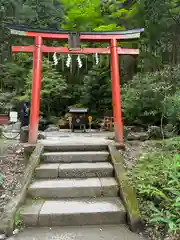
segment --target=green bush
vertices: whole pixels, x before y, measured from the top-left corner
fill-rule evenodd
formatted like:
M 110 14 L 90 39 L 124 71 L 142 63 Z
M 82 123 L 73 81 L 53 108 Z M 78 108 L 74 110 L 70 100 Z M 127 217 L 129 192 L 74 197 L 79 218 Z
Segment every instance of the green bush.
M 175 232 L 180 229 L 180 155 L 172 151 L 168 151 L 164 149 L 164 151 L 158 149 L 153 151 L 142 155 L 137 165 L 133 171 L 133 174 L 135 178 L 135 184 L 140 201 L 140 205 L 143 217 L 148 222 L 157 226 L 161 228 L 167 229 L 168 232 Z M 174 149 L 174 141 L 169 144 L 169 149 Z M 163 142 L 163 147 L 168 146 L 167 140 L 166 142 Z
M 180 85 L 179 77 L 180 75 L 180 65 L 173 67 L 167 66 L 162 70 L 157 72 L 149 73 L 140 73 L 135 76 L 132 81 L 130 81 L 122 86 L 123 113 L 125 124 L 132 124 L 159 125 L 161 124 L 161 120 L 163 120 L 163 124 L 171 123 L 176 124 L 177 122 L 177 116 L 180 111 L 180 100 L 179 93 L 175 91 Z
M 169 123 L 172 124 L 178 128 L 178 127 L 180 124 L 180 92 L 176 92 L 173 96 L 170 96 L 166 98 L 165 103 L 165 110 L 166 108 L 165 116 Z

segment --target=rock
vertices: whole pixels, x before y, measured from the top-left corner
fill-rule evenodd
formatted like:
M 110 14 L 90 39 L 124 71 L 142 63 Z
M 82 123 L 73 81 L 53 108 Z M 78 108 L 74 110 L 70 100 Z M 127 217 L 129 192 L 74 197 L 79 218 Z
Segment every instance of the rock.
M 143 132 L 146 130 L 142 127 L 138 126 L 124 126 L 124 130 L 128 132 Z
M 163 131 L 164 129 L 164 134 L 165 138 L 170 138 L 176 135 L 177 133 L 176 127 L 171 124 L 168 124 L 164 127 Z
M 59 127 L 62 129 L 69 128 L 69 120 L 68 120 L 70 116 L 71 115 L 66 115 L 66 117 L 64 118 L 60 118 L 58 122 Z
M 39 129 L 40 131 L 44 131 L 47 127 L 49 124 L 47 120 L 45 119 L 40 119 L 39 124 Z
M 46 128 L 45 132 L 50 132 L 59 131 L 59 127 L 58 127 L 55 125 L 49 125 L 47 129 Z
M 7 196 L 4 194 L 1 196 L 0 197 L 2 199 L 3 199 Z
M 138 141 L 136 140 L 143 141 L 148 140 L 149 137 L 147 132 L 130 132 L 128 133 L 126 138 L 128 139 L 126 140 L 131 140 Z
M 15 229 L 13 232 L 13 235 L 15 235 L 19 233 L 19 229 Z
M 0 234 L 0 240 L 5 240 L 6 239 L 6 235 L 4 234 Z
M 38 134 L 38 140 L 41 140 L 47 138 L 42 134 Z
M 22 147 L 18 149 L 17 149 L 15 153 L 18 154 L 22 154 L 24 152 L 24 148 Z
M 149 126 L 148 131 L 148 135 L 150 139 L 162 139 L 162 135 L 161 128 L 157 126 Z
M 28 142 L 29 128 L 28 126 L 25 126 L 21 128 L 20 135 L 20 141 L 21 143 L 25 143 Z

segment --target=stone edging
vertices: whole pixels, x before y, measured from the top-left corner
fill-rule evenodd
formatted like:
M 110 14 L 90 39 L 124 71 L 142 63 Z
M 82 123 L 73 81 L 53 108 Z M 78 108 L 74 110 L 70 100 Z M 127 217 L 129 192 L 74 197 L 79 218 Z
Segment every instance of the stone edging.
M 14 221 L 15 215 L 17 211 L 20 206 L 24 201 L 26 197 L 28 187 L 32 180 L 32 177 L 35 169 L 38 164 L 39 164 L 40 160 L 40 156 L 43 151 L 44 148 L 43 145 L 39 144 L 37 144 L 29 159 L 28 165 L 27 165 L 22 182 L 24 183 L 22 187 L 19 191 L 17 195 L 7 204 L 2 215 L 1 217 L 0 215 L 0 233 L 6 234 L 8 236 L 12 235 L 12 233 L 14 229 Z
M 136 232 L 138 232 L 143 226 L 141 218 L 141 216 L 138 205 L 138 201 L 136 197 L 136 193 L 134 187 L 130 184 L 129 179 L 127 173 L 127 171 L 124 166 L 124 162 L 123 158 L 120 153 L 117 149 L 115 145 L 108 145 L 112 163 L 114 167 L 116 179 L 119 185 L 120 191 L 120 196 L 124 204 L 125 208 L 127 212 L 127 220 L 131 231 Z

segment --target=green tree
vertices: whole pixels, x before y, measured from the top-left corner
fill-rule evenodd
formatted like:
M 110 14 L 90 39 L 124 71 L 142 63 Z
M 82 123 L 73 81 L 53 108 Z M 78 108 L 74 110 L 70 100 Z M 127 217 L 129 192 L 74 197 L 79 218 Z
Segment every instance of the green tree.
M 58 1 L 54 0 L 55 1 L 43 0 L 26 0 L 28 1 L 23 1 L 21 8 L 19 10 L 19 14 L 15 21 L 18 23 L 23 24 L 35 27 L 54 28 L 59 28 L 59 26 L 63 21 L 64 13 L 63 9 Z
M 89 108 L 92 114 L 98 118 L 99 117 L 103 117 L 104 114 L 108 114 L 109 110 L 110 109 L 111 109 L 111 83 L 109 74 L 110 72 L 108 68 L 108 71 L 106 67 L 104 67 L 100 68 L 96 66 L 94 66 L 91 71 L 89 71 L 87 76 L 85 76 L 84 81 L 84 88 L 83 93 L 81 99 L 82 103 Z M 110 112 L 112 114 L 111 110 Z
M 136 2 L 130 6 L 127 5 L 128 0 L 111 1 L 89 0 L 74 0 L 72 1 L 62 0 L 63 6 L 65 10 L 65 23 L 61 26 L 65 29 L 75 30 L 82 31 L 93 31 L 120 30 L 125 29 L 125 24 L 133 17 L 136 12 Z
M 68 101 L 71 96 L 68 91 L 67 88 L 68 87 L 65 79 L 51 66 L 47 60 L 43 60 L 43 66 L 42 70 L 43 74 L 42 75 L 41 96 L 41 108 L 42 112 L 45 112 L 47 116 L 50 116 L 51 114 L 56 115 L 64 110 L 67 106 Z M 31 98 L 32 77 L 32 69 L 27 77 L 24 90 L 25 90 L 23 95 L 18 97 L 18 99 L 22 100 L 23 99 Z

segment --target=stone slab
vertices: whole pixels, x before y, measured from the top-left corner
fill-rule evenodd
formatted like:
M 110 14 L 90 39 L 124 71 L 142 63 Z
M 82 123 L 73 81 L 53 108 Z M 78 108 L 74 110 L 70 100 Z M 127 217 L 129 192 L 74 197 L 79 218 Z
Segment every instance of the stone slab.
M 38 220 L 39 214 L 44 202 L 43 200 L 39 200 L 33 201 L 34 200 L 30 201 L 25 206 L 21 207 L 20 212 L 20 214 L 22 222 L 30 226 L 36 226 L 38 224 Z
M 98 226 L 84 226 L 80 228 L 79 226 L 75 227 L 75 226 L 71 227 L 67 226 L 68 227 L 52 227 L 51 229 L 47 227 L 47 228 L 41 227 L 43 228 L 37 227 L 39 228 L 28 228 L 19 234 L 8 239 L 9 240 L 111 240 L 144 240 L 144 238 L 139 235 L 132 232 L 128 230 L 128 228 L 124 225 L 100 225 Z
M 110 183 L 108 183 L 108 181 L 102 186 L 99 178 L 81 178 L 77 179 L 67 179 L 45 180 L 38 180 L 31 184 L 29 188 L 28 193 L 32 196 L 38 198 L 59 198 L 88 197 L 92 197 L 109 196 L 109 197 L 113 196 L 117 196 L 118 192 L 117 187 L 117 183 L 114 178 L 109 178 Z M 109 191 L 108 190 L 110 185 L 113 190 Z M 106 191 L 106 183 L 108 188 Z
M 49 152 L 50 151 L 74 151 L 100 151 L 107 150 L 109 141 L 103 138 L 91 137 L 83 137 L 79 136 L 77 137 L 67 137 L 63 138 L 63 137 L 57 140 L 53 140 L 53 138 L 48 140 L 41 140 L 42 145 L 43 144 L 45 151 Z
M 82 178 L 101 177 L 112 177 L 113 175 L 113 167 L 111 163 L 107 162 L 99 162 L 95 163 L 76 163 L 64 164 L 60 164 L 59 169 L 59 177 L 62 178 Z
M 76 152 L 51 152 L 45 153 L 42 155 L 42 159 L 47 163 L 61 163 L 80 162 L 102 162 L 107 161 L 109 156 L 109 152 L 107 151 L 88 151 L 82 152 L 84 151 L 78 152 L 78 151 Z
M 123 206 L 119 198 L 94 198 L 90 199 L 72 199 L 68 200 L 50 201 L 46 201 L 43 205 L 40 212 L 39 217 L 39 225 L 44 226 L 66 226 L 83 225 L 102 224 L 106 224 L 125 223 L 125 211 Z
M 122 155 L 121 154 L 114 145 L 109 145 L 109 149 L 111 156 L 111 157 L 115 172 L 115 176 L 119 186 L 120 191 L 120 195 L 126 209 L 127 213 L 127 221 L 132 231 L 140 231 L 143 229 L 143 225 L 142 218 L 140 213 L 138 201 L 135 189 L 133 185 L 131 183 L 128 177 L 128 173 L 125 167 L 124 166 L 124 160 Z
M 40 164 L 35 170 L 35 174 L 36 178 L 58 178 L 59 172 L 59 168 L 60 164 L 56 163 L 58 164 L 54 163 L 54 164 L 49 163 L 47 164 Z
M 118 195 L 118 193 L 119 189 L 116 181 L 115 178 L 99 178 L 101 183 L 102 189 L 102 195 L 105 196 L 114 196 Z

